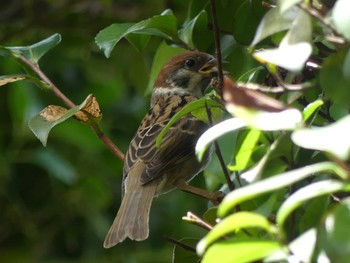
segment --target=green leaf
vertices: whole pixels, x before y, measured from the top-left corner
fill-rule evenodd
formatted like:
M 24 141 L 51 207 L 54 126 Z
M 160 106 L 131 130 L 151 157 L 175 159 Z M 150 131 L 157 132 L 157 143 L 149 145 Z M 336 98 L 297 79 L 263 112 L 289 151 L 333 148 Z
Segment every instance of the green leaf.
M 161 142 L 164 136 L 171 126 L 182 117 L 196 110 L 205 108 L 207 106 L 206 105 L 211 108 L 211 107 L 222 108 L 222 105 L 217 102 L 213 100 L 208 100 L 207 96 L 202 98 L 194 101 L 190 103 L 174 115 L 158 136 L 156 140 L 156 143 L 157 147 L 161 147 Z
M 304 148 L 309 149 L 319 150 L 328 152 L 336 156 L 341 159 L 345 160 L 349 157 L 350 153 L 350 117 L 349 115 L 328 126 L 324 127 L 318 127 L 301 129 L 297 130 L 292 133 L 291 137 L 294 143 Z
M 347 178 L 346 172 L 332 162 L 323 162 L 310 165 L 297 169 L 273 176 L 263 180 L 246 186 L 235 190 L 227 195 L 224 199 L 220 205 L 218 209 L 218 216 L 222 218 L 226 215 L 238 204 L 256 197 L 263 194 L 288 186 L 292 184 L 315 174 L 322 171 L 332 171 L 336 174 L 342 178 Z
M 139 51 L 141 51 L 145 48 L 149 41 L 151 37 L 150 35 L 136 34 L 129 34 L 126 36 L 125 37 L 129 42 L 131 44 Z
M 172 263 L 191 263 L 200 262 L 199 258 L 195 252 L 191 250 L 187 250 L 182 247 L 178 245 L 175 245 L 173 251 Z M 194 249 L 198 241 L 198 239 L 192 238 L 184 238 L 178 241 L 182 243 L 183 243 L 190 247 Z
M 297 12 L 294 10 L 283 15 L 279 12 L 278 8 L 271 8 L 265 15 L 261 21 L 258 27 L 253 41 L 251 44 L 251 46 L 257 45 L 256 44 L 267 37 L 272 35 L 278 32 L 286 30 L 291 27 L 292 22 L 294 21 L 297 16 Z
M 243 45 L 249 45 L 252 41 L 262 16 L 263 9 L 261 4 L 257 1 L 244 0 L 233 15 L 234 17 L 233 27 L 232 29 L 235 40 L 239 43 Z
M 305 42 L 296 44 L 285 46 L 274 49 L 269 49 L 255 52 L 253 55 L 258 61 L 264 64 L 270 63 L 284 68 L 295 72 L 299 71 L 303 68 L 306 61 L 311 54 L 312 50 L 311 44 Z
M 148 83 L 147 89 L 145 93 L 149 94 L 152 92 L 154 84 L 157 78 L 160 71 L 165 63 L 172 57 L 186 50 L 182 48 L 176 48 L 168 45 L 164 42 L 162 42 L 159 46 L 154 57 Z
M 202 27 L 207 27 L 208 21 L 207 14 L 205 10 L 202 10 L 198 15 L 191 20 L 185 23 L 181 29 L 179 31 L 179 37 L 182 41 L 190 46 L 192 46 L 194 45 L 193 40 L 193 33 L 196 26 L 199 27 L 204 28 Z
M 177 37 L 177 23 L 176 18 L 170 10 L 165 10 L 161 15 L 157 15 L 145 20 L 139 22 L 134 24 L 131 23 L 113 24 L 106 28 L 102 30 L 96 35 L 95 40 L 96 44 L 103 50 L 106 57 L 108 58 L 116 44 L 124 37 L 128 36 L 130 34 L 138 34 L 158 36 L 162 38 L 170 40 Z M 136 43 L 136 38 L 130 38 L 133 44 L 141 48 L 145 43 L 147 39 L 138 39 Z
M 306 61 L 312 53 L 311 39 L 312 31 L 311 19 L 307 13 L 300 11 L 287 34 L 285 36 L 277 49 L 271 49 L 260 51 L 254 53 L 254 57 L 259 61 L 263 63 L 271 63 L 287 69 L 293 71 L 300 71 L 304 66 Z
M 206 249 L 214 242 L 218 239 L 240 229 L 256 227 L 261 228 L 268 232 L 268 233 L 275 234 L 275 227 L 271 224 L 269 222 L 265 217 L 255 213 L 249 212 L 238 212 L 225 218 L 216 225 L 214 227 L 203 239 L 201 239 L 197 246 L 197 252 L 199 255 L 203 255 Z
M 349 106 L 347 106 L 341 105 L 337 103 L 334 103 L 330 105 L 330 107 L 329 111 L 330 115 L 333 119 L 337 121 L 342 118 L 347 116 L 349 113 Z
M 199 160 L 201 160 L 208 146 L 215 140 L 221 136 L 229 132 L 231 132 L 237 130 L 246 126 L 246 124 L 240 119 L 236 118 L 232 118 L 221 122 L 208 129 L 206 132 L 204 132 L 198 140 L 195 149 L 196 154 Z
M 68 119 L 73 116 L 81 110 L 86 104 L 90 99 L 92 95 L 89 95 L 84 101 L 83 103 L 69 110 L 67 110 L 59 106 L 55 106 L 51 105 L 47 107 L 38 114 L 29 120 L 28 126 L 34 134 L 41 142 L 46 147 L 48 136 L 52 128 Z
M 284 249 L 278 242 L 274 241 L 265 240 L 257 239 L 249 238 L 251 239 L 245 238 L 247 239 L 242 239 L 222 241 L 216 243 L 212 245 L 204 255 L 202 263 L 211 263 L 215 262 L 226 263 L 240 263 L 255 262 L 275 252 Z
M 328 262 L 346 263 L 349 261 L 350 255 L 350 230 L 349 226 L 350 218 L 350 200 L 346 199 L 339 204 L 335 206 L 333 210 L 327 216 L 324 221 L 324 222 L 319 239 L 319 243 L 325 251 L 330 261 Z
M 266 69 L 262 66 L 258 66 L 258 67 L 253 68 L 249 70 L 245 73 L 240 76 L 238 80 L 237 78 L 237 82 L 253 82 L 253 81 L 255 77 L 259 71 L 263 71 Z
M 329 195 L 325 195 L 323 196 L 317 197 L 309 201 L 307 205 L 303 206 L 303 211 L 305 211 L 300 221 L 299 228 L 301 232 L 303 232 L 313 227 L 314 227 L 318 226 L 328 207 L 331 201 L 331 197 Z
M 281 140 L 282 136 L 278 137 L 268 149 L 266 153 L 259 161 L 254 167 L 245 172 L 240 175 L 241 178 L 250 183 L 259 180 L 263 170 L 267 162 L 270 157 L 271 153 L 274 151 Z
M 319 181 L 301 188 L 294 193 L 290 196 L 288 198 L 281 206 L 277 213 L 276 220 L 277 224 L 281 230 L 281 233 L 283 233 L 284 224 L 288 216 L 297 208 L 302 205 L 307 201 L 316 197 L 337 192 L 342 191 L 350 191 L 350 184 L 343 183 L 342 181 L 330 180 Z
M 324 103 L 323 101 L 318 99 L 318 100 L 315 101 L 309 104 L 304 108 L 303 113 L 303 120 L 304 122 L 308 120 L 316 111 L 319 107 L 321 107 Z
M 250 163 L 251 159 L 251 157 L 259 140 L 261 133 L 261 131 L 253 129 L 249 131 L 235 156 L 235 165 L 229 167 L 231 171 L 237 171 L 246 169 Z
M 332 13 L 332 19 L 339 33 L 341 33 L 349 42 L 350 38 L 350 18 L 349 14 L 350 6 L 350 2 L 347 0 L 337 0 L 334 6 Z
M 348 49 L 344 49 L 328 57 L 323 64 L 320 73 L 320 84 L 327 98 L 339 104 L 346 106 L 350 106 L 350 91 L 349 93 L 350 79 L 349 72 L 345 72 L 344 67 L 346 68 L 347 66 L 346 58 L 348 58 Z
M 18 51 L 25 57 L 31 61 L 32 63 L 37 64 L 42 56 L 44 55 L 51 49 L 60 43 L 61 39 L 61 35 L 57 33 L 39 42 L 29 46 L 11 47 L 6 47 L 10 50 L 14 51 Z

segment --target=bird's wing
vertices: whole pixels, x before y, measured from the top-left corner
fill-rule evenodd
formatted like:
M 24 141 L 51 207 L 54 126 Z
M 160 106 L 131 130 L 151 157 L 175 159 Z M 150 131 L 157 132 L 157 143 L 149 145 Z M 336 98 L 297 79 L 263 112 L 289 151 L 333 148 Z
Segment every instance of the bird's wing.
M 130 145 L 126 161 L 126 169 L 124 169 L 124 176 L 127 176 L 127 168 L 140 161 L 146 164 L 143 172 L 140 176 L 140 183 L 145 184 L 164 174 L 169 170 L 174 168 L 184 163 L 185 161 L 195 157 L 194 148 L 199 134 L 203 131 L 206 126 L 203 122 L 190 115 L 186 115 L 176 122 L 167 132 L 163 138 L 160 148 L 157 148 L 156 144 L 156 140 L 161 131 L 162 131 L 171 118 L 176 112 L 176 110 L 172 110 L 160 111 L 155 107 L 148 112 L 140 126 L 139 130 Z

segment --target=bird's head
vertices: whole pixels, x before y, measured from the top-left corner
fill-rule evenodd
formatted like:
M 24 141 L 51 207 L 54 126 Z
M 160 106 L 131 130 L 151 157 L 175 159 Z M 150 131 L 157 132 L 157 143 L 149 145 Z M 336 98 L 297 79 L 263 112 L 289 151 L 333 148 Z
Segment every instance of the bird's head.
M 159 96 L 171 93 L 182 94 L 190 94 L 198 98 L 202 96 L 205 90 L 210 83 L 213 77 L 217 76 L 216 59 L 211 55 L 206 53 L 195 51 L 188 51 L 175 56 L 166 63 L 161 70 L 155 83 L 152 96 L 152 101 L 156 99 Z

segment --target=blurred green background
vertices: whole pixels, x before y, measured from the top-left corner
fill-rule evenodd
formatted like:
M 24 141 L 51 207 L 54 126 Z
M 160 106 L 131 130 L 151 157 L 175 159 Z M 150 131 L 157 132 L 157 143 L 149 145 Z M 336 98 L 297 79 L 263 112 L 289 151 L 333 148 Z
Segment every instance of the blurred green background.
M 49 104 L 63 105 L 54 95 L 26 82 L 16 82 L 0 88 L 0 262 L 170 262 L 173 245 L 162 236 L 181 238 L 184 234 L 193 237 L 201 237 L 205 232 L 180 220 L 189 209 L 200 214 L 206 210 L 206 202 L 178 190 L 156 199 L 153 204 L 149 239 L 143 242 L 127 241 L 109 250 L 102 248 L 103 240 L 117 212 L 120 202 L 120 189 L 122 169 L 122 162 L 112 155 L 88 127 L 72 119 L 54 128 L 49 137 L 48 145 L 45 149 L 27 127 L 28 120 Z M 181 23 L 187 14 L 188 2 L 180 0 L 147 0 L 131 1 L 91 0 L 63 1 L 13 0 L 3 3 L 0 12 L 0 46 L 23 46 L 35 43 L 55 33 L 61 34 L 62 42 L 41 59 L 40 66 L 49 78 L 71 99 L 78 105 L 92 92 L 98 99 L 103 115 L 101 125 L 104 132 L 125 152 L 129 142 L 148 108 L 149 100 L 144 94 L 153 57 L 160 40 L 154 38 L 141 54 L 125 41 L 120 42 L 107 60 L 94 42 L 94 38 L 101 29 L 115 22 L 136 22 L 160 13 L 170 7 Z M 22 73 L 18 65 L 8 58 L 0 57 L 0 75 Z M 204 187 L 204 179 L 199 177 L 193 183 Z

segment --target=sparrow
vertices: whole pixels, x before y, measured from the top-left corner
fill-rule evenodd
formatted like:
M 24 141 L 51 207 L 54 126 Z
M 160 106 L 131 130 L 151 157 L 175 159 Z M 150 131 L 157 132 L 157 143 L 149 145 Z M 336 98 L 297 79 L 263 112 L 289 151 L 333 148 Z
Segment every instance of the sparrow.
M 196 51 L 188 51 L 175 56 L 166 63 L 161 70 L 155 82 L 151 98 L 151 107 L 141 123 L 129 146 L 124 162 L 122 186 L 122 201 L 116 217 L 104 241 L 104 247 L 109 248 L 123 241 L 127 238 L 138 241 L 146 240 L 149 233 L 149 214 L 153 198 L 176 188 L 215 200 L 215 196 L 201 189 L 188 185 L 190 180 L 205 168 L 210 158 L 210 152 L 199 162 L 195 155 L 195 145 L 199 137 L 207 129 L 207 124 L 189 114 L 182 117 L 167 131 L 162 140 L 160 147 L 156 147 L 156 138 L 174 115 L 191 102 L 203 96 L 204 92 L 217 75 L 216 59 L 212 55 Z

